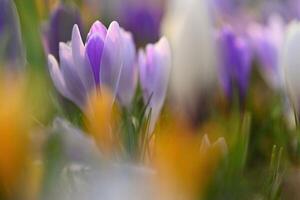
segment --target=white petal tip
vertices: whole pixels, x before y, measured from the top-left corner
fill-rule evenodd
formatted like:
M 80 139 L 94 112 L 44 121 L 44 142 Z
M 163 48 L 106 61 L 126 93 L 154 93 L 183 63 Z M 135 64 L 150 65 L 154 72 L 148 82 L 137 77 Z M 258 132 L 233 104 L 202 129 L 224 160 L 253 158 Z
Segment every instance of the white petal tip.
M 49 54 L 48 57 L 48 66 L 51 68 L 58 67 L 58 64 L 56 58 L 51 54 Z

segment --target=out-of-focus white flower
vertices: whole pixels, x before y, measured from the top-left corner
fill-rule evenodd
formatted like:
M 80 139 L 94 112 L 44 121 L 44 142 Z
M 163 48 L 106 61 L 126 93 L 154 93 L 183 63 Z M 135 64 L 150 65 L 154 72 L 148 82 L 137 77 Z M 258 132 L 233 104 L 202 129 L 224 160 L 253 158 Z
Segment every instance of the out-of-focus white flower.
M 91 138 L 85 133 L 79 129 L 73 126 L 72 124 L 65 120 L 61 118 L 56 118 L 53 123 L 53 128 L 54 134 L 58 134 L 61 138 L 63 145 L 64 151 L 66 158 L 67 159 L 71 162 L 76 163 L 89 163 L 98 161 L 100 158 L 100 152 L 97 147 L 93 139 Z
M 300 105 L 300 77 L 299 79 L 300 71 L 300 60 L 299 56 L 300 48 L 300 23 L 298 22 L 292 22 L 288 27 L 282 53 L 281 56 L 281 65 L 283 66 L 284 72 L 285 84 L 290 100 L 291 103 L 295 110 L 299 115 Z
M 59 166 L 56 170 L 57 177 L 51 177 L 52 182 L 46 186 L 45 190 L 46 192 L 42 195 L 44 199 L 73 200 L 80 200 L 84 199 L 95 200 L 101 199 L 110 200 L 152 200 L 156 193 L 154 185 L 154 177 L 156 173 L 154 170 L 145 166 L 119 161 L 120 162 L 108 160 L 101 156 L 93 140 L 80 130 L 67 121 L 60 118 L 56 118 L 53 124 L 53 132 L 61 139 L 63 150 L 63 154 L 64 162 L 63 166 Z
M 217 82 L 216 67 L 215 63 L 216 57 L 214 45 L 213 30 L 209 15 L 209 7 L 205 0 L 170 0 L 169 3 L 167 13 L 163 25 L 163 32 L 169 40 L 170 42 L 173 58 L 173 67 L 171 75 L 171 83 L 170 87 L 172 96 L 177 104 L 178 106 L 188 108 L 193 111 L 193 107 L 198 103 L 199 97 L 203 96 L 212 91 Z
M 79 191 L 74 188 L 74 192 L 70 194 L 69 198 L 63 200 L 72 199 L 79 200 L 84 199 L 97 200 L 101 199 L 110 200 L 152 200 L 156 193 L 152 184 L 153 175 L 153 171 L 147 169 L 147 168 L 136 166 L 130 165 L 123 164 L 117 165 L 111 165 L 107 168 L 101 168 L 97 170 L 92 170 L 85 174 L 83 181 L 84 185 L 77 185 L 81 187 Z M 77 175 L 82 175 L 82 172 Z

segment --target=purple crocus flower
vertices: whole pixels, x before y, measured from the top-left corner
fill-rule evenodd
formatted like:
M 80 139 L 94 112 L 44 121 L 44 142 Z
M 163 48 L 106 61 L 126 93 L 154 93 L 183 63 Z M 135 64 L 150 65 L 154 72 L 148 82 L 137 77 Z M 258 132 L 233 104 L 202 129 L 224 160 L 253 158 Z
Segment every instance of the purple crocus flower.
M 131 2 L 127 0 L 123 4 L 121 10 L 120 22 L 126 29 L 133 33 L 134 38 L 138 45 L 143 45 L 148 43 L 152 43 L 158 40 L 160 36 L 160 28 L 163 15 L 163 10 L 162 5 L 156 3 L 156 4 L 150 1 L 142 1 L 144 2 L 135 1 Z
M 73 25 L 76 24 L 78 25 L 81 31 L 82 23 L 79 12 L 76 7 L 68 6 L 70 5 L 60 4 L 53 12 L 51 15 L 51 18 L 46 31 L 45 36 L 45 44 L 47 52 L 48 53 L 52 54 L 55 58 L 59 60 L 59 42 L 65 42 L 70 41 L 71 37 L 72 29 Z
M 123 31 L 124 51 L 127 54 L 124 57 L 122 72 L 120 76 L 119 84 L 117 92 L 117 97 L 119 101 L 123 105 L 127 107 L 129 107 L 135 94 L 138 78 L 138 72 L 136 54 L 136 48 L 133 41 L 132 35 L 127 32 Z
M 153 43 L 159 40 L 160 34 L 161 23 L 163 19 L 165 4 L 166 0 L 84 0 L 84 4 L 89 8 L 89 11 L 94 12 L 91 14 L 96 16 L 100 13 L 103 18 L 108 19 L 117 19 L 121 26 L 132 33 L 133 37 L 135 41 L 138 46 L 144 46 L 148 43 Z
M 16 8 L 12 0 L 0 0 L 0 58 L 1 62 L 5 62 L 5 63 L 12 67 L 17 67 L 15 68 L 23 67 L 25 63 L 24 49 L 22 44 L 20 28 L 19 19 Z
M 285 29 L 285 25 L 282 18 L 276 15 L 271 16 L 267 25 L 264 25 L 256 23 L 251 24 L 248 29 L 248 33 L 256 55 L 258 60 L 261 65 L 262 74 L 265 78 L 267 82 L 272 88 L 277 89 L 281 89 L 283 85 L 283 79 L 281 69 L 279 65 L 279 56 L 281 49 L 283 45 L 283 41 Z
M 122 105 L 129 105 L 135 90 L 135 82 L 133 81 L 135 78 L 135 50 L 131 35 L 122 29 L 117 22 L 112 22 L 107 30 L 101 22 L 97 21 L 92 25 L 85 44 L 82 41 L 78 26 L 74 24 L 71 42 L 67 44 L 65 43 L 60 43 L 59 51 L 60 63 L 60 68 L 53 55 L 50 54 L 48 58 L 50 74 L 56 87 L 61 94 L 73 102 L 83 110 L 85 109 L 90 91 L 98 87 L 105 87 L 110 89 L 114 96 L 116 96 Z
M 232 98 L 235 90 L 236 91 L 241 102 L 243 102 L 246 95 L 249 82 L 251 67 L 251 55 L 249 46 L 246 40 L 241 37 L 238 37 L 228 26 L 222 29 L 218 38 L 218 43 L 220 51 L 220 77 L 221 83 L 227 97 Z
M 154 130 L 154 126 L 157 120 L 163 105 L 165 99 L 168 82 L 171 69 L 171 58 L 170 47 L 168 42 L 166 38 L 162 38 L 158 43 L 154 44 L 147 44 L 145 52 L 140 49 L 139 56 L 140 82 L 142 87 L 143 95 L 145 104 L 150 103 L 148 104 L 149 112 L 151 109 L 151 114 L 150 125 L 149 129 L 150 133 Z

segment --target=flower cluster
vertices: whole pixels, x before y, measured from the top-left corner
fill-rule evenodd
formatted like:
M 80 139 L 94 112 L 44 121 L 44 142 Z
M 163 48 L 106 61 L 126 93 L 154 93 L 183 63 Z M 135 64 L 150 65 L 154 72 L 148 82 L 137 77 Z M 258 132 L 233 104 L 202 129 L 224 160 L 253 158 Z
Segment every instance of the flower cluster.
M 153 111 L 153 119 L 156 119 L 161 109 L 165 98 L 170 70 L 170 48 L 167 41 L 164 37 L 156 44 L 150 44 L 146 47 L 146 51 L 141 50 L 137 57 L 135 46 L 131 34 L 120 27 L 118 23 L 113 21 L 107 29 L 99 20 L 92 25 L 84 45 L 78 26 L 74 25 L 70 43 L 59 43 L 59 51 L 60 65 L 52 54 L 48 56 L 49 70 L 54 83 L 58 91 L 65 97 L 73 102 L 84 111 L 88 103 L 90 92 L 99 88 L 101 96 L 101 88 L 108 88 L 121 105 L 129 107 L 135 94 L 137 85 L 138 71 L 139 71 L 142 88 L 145 103 L 150 101 L 149 105 Z

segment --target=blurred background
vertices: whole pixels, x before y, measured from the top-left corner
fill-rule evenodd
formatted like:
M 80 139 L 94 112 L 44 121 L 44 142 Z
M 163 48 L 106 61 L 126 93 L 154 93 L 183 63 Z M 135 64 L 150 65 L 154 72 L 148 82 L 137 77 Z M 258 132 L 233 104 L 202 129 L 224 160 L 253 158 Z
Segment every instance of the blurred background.
M 300 199 L 298 187 L 300 180 L 299 112 L 300 88 L 300 62 L 297 55 L 300 50 L 300 29 L 297 23 L 300 17 L 300 0 L 55 0 L 0 0 L 0 199 L 144 199 L 192 199 Z M 134 62 L 135 71 L 128 75 L 130 83 L 124 81 L 119 88 L 129 95 L 129 84 L 134 84 L 129 106 L 123 104 L 119 95 L 112 91 L 101 90 L 87 94 L 88 104 L 83 108 L 66 93 L 61 92 L 49 66 L 56 62 L 58 70 L 63 68 L 62 42 L 73 47 L 74 24 L 77 24 L 85 48 L 87 48 L 93 24 L 98 20 L 110 31 L 111 22 L 116 21 L 132 38 Z M 74 81 L 69 92 L 81 95 L 80 87 Z M 83 74 L 72 74 L 70 70 L 58 80 Z M 142 60 L 149 69 L 143 75 Z M 113 51 L 108 55 L 117 59 L 118 52 Z M 147 87 L 153 90 L 147 97 Z M 75 57 L 71 68 L 77 65 Z M 55 61 L 50 62 L 50 53 Z

